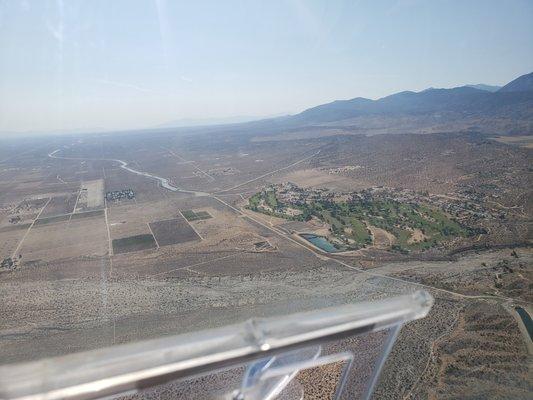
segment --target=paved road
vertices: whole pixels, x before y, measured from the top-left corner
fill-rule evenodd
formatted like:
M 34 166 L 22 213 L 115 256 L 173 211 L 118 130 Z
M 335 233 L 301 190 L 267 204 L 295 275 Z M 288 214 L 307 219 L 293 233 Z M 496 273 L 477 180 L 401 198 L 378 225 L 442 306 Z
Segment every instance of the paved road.
M 262 221 L 229 204 L 218 197 L 212 196 L 218 201 L 242 215 L 250 219 L 282 237 L 313 253 L 316 256 L 322 260 L 326 260 L 331 261 L 350 269 L 372 276 L 395 281 L 437 291 L 461 298 L 475 300 L 497 300 L 505 302 L 509 302 L 525 304 L 533 304 L 528 302 L 498 295 L 468 295 L 433 286 L 407 280 L 384 274 L 382 274 L 356 267 L 317 251 L 294 239 L 284 232 L 278 229 L 268 225 Z
M 322 260 L 326 260 L 334 262 L 344 267 L 372 276 L 395 281 L 437 291 L 461 298 L 466 299 L 489 300 L 497 300 L 505 302 L 513 302 L 525 304 L 533 304 L 525 301 L 519 301 L 515 299 L 497 295 L 468 295 L 448 290 L 387 275 L 374 272 L 353 266 L 309 247 L 293 238 L 284 232 L 272 226 L 269 226 L 258 219 L 229 204 L 215 195 L 217 194 L 227 192 L 281 171 L 285 170 L 317 156 L 321 150 L 319 150 L 311 155 L 286 166 L 267 173 L 227 189 L 214 193 L 193 191 L 181 189 L 171 185 L 166 178 L 164 178 L 128 167 L 125 161 L 114 159 L 101 159 L 79 158 L 62 157 L 54 155 L 61 149 L 58 149 L 47 155 L 52 158 L 70 159 L 77 160 L 94 160 L 120 162 L 122 168 L 133 173 L 150 178 L 159 180 L 164 187 L 170 190 L 194 194 L 198 196 L 207 196 L 211 197 L 240 214 L 250 219 L 282 237 L 309 251 Z
M 286 166 L 267 173 L 252 179 L 236 185 L 230 188 L 226 189 L 216 192 L 216 194 L 223 193 L 230 191 L 248 184 L 261 179 L 268 176 L 287 169 L 294 166 L 306 161 L 316 156 L 320 153 L 321 150 L 319 150 L 313 154 L 309 156 L 299 160 Z

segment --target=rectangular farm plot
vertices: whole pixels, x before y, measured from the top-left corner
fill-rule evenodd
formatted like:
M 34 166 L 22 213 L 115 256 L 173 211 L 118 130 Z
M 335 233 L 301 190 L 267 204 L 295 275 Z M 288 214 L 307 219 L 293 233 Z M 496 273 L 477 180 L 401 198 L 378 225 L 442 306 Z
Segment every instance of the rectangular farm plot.
M 71 221 L 88 218 L 98 218 L 104 216 L 104 210 L 95 210 L 93 211 L 88 211 L 79 213 L 71 214 L 67 214 L 50 217 L 40 218 L 36 220 L 34 225 L 37 226 L 58 223 L 67 221 Z
M 11 225 L 0 227 L 0 232 L 10 232 L 22 230 L 27 230 L 31 224 L 29 223 L 25 223 L 27 224 L 19 224 Z
M 11 257 L 17 246 L 20 241 L 21 241 L 27 230 L 27 229 L 20 229 L 12 231 L 0 231 L 0 263 L 4 258 Z
M 205 220 L 206 219 L 212 218 L 212 216 L 206 211 L 200 211 L 186 210 L 181 212 L 184 217 L 189 221 Z
M 182 218 L 177 218 L 173 219 L 153 222 L 149 224 L 150 228 L 155 236 L 158 246 L 164 246 L 182 243 L 201 239 L 194 229 Z
M 67 215 L 61 215 L 50 217 L 40 218 L 36 220 L 34 225 L 36 226 L 50 224 L 62 222 L 67 221 L 70 219 L 70 214 L 65 214 Z
M 20 246 L 19 253 L 23 255 L 23 262 L 34 260 L 40 260 L 47 261 L 85 256 L 90 256 L 99 257 L 107 255 L 109 248 L 106 226 L 104 216 L 96 218 L 88 218 L 80 220 L 70 220 L 58 221 L 55 217 L 44 219 L 45 224 L 37 220 Z
M 48 204 L 41 214 L 41 218 L 49 217 L 58 215 L 69 214 L 73 212 L 77 197 L 78 194 L 71 194 L 53 197 Z
M 119 254 L 132 252 L 150 249 L 157 247 L 156 243 L 152 234 L 141 234 L 139 235 L 131 236 L 123 238 L 117 239 L 112 240 L 113 254 Z
M 79 195 L 77 204 L 76 211 L 80 211 L 102 207 L 104 203 L 104 182 L 102 178 L 97 180 L 87 181 L 82 183 L 81 188 Z
M 72 214 L 71 216 L 71 220 L 83 219 L 88 218 L 95 218 L 102 217 L 106 214 L 104 210 L 94 210 L 92 211 L 87 211 L 79 213 Z

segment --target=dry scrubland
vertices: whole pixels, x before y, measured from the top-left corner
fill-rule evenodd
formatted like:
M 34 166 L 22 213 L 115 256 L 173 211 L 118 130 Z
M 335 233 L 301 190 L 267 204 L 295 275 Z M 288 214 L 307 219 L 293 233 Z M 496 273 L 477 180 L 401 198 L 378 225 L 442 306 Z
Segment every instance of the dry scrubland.
M 254 316 L 268 316 L 360 300 L 386 297 L 425 288 L 437 298 L 429 317 L 404 327 L 385 368 L 374 398 L 527 398 L 531 390 L 531 356 L 513 306 L 530 307 L 532 278 L 531 227 L 531 149 L 499 142 L 479 134 L 385 135 L 339 135 L 345 128 L 332 132 L 297 132 L 279 137 L 236 132 L 184 134 L 152 132 L 147 133 L 25 139 L 0 143 L 0 259 L 15 257 L 15 267 L 0 268 L 0 359 L 9 363 L 222 325 Z M 451 251 L 430 254 L 402 255 L 383 248 L 344 256 L 319 255 L 289 235 L 294 223 L 243 210 L 248 198 L 269 183 L 286 182 L 340 192 L 383 186 L 429 192 L 445 204 L 465 195 L 488 214 L 480 223 L 488 232 L 475 238 L 476 242 Z M 220 390 L 239 375 L 231 373 L 199 379 L 194 387 L 205 390 L 193 392 L 184 384 L 167 385 L 136 396 L 147 398 L 202 398 L 204 393 Z M 374 355 L 378 338 L 357 338 L 329 349 L 355 347 L 362 366 Z M 330 390 L 336 368 L 327 373 L 309 371 L 298 378 L 305 387 L 322 379 L 312 390 Z M 134 169 L 170 179 L 172 185 L 195 193 L 163 189 L 157 181 L 123 170 L 117 160 L 123 160 Z M 133 189 L 135 199 L 106 202 L 101 198 L 106 191 Z M 183 218 L 184 211 L 209 213 L 209 219 Z M 361 390 L 355 380 L 352 391 Z

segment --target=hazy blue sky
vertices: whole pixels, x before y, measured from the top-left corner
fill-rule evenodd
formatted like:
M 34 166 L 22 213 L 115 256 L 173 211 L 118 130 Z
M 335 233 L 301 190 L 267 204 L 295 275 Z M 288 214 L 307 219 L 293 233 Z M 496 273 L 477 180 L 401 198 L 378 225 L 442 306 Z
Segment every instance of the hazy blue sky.
M 501 84 L 533 70 L 533 0 L 470 1 L 466 0 L 334 1 L 273 0 L 257 1 L 88 0 L 20 1 L 0 0 L 0 131 L 44 131 L 99 128 L 114 129 L 154 126 L 174 119 L 293 113 L 321 103 L 359 96 L 377 98 L 401 90 L 421 90 L 430 86 L 447 87 L 471 83 Z

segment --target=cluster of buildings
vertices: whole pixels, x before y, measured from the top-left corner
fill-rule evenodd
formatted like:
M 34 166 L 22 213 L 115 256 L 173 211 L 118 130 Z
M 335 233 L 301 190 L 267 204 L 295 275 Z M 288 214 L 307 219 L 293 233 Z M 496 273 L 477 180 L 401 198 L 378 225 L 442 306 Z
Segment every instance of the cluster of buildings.
M 216 176 L 233 175 L 239 172 L 240 171 L 233 167 L 220 167 L 218 168 L 214 168 L 207 171 L 209 175 Z
M 131 200 L 135 198 L 135 194 L 133 190 L 131 189 L 123 189 L 125 190 L 116 191 L 112 191 L 106 192 L 105 196 L 107 201 L 117 201 L 125 199 Z
M 386 198 L 399 202 L 412 205 L 426 204 L 438 209 L 453 217 L 458 221 L 468 226 L 477 225 L 484 220 L 491 219 L 501 218 L 500 213 L 494 211 L 484 205 L 484 200 L 480 194 L 472 191 L 463 191 L 450 195 L 432 194 L 425 192 L 419 192 L 407 189 L 395 189 L 379 187 L 368 189 L 362 192 L 363 198 L 366 192 L 370 193 L 370 196 Z
M 488 218 L 497 218 L 498 216 L 483 206 L 483 202 L 476 193 L 464 192 L 449 196 L 419 192 L 407 189 L 390 188 L 382 186 L 373 187 L 357 192 L 331 192 L 326 189 L 306 189 L 299 187 L 292 183 L 288 182 L 270 187 L 266 190 L 275 190 L 277 199 L 282 203 L 297 206 L 319 201 L 339 203 L 355 201 L 371 201 L 377 198 L 394 201 L 415 206 L 425 204 L 438 208 L 464 222 L 474 222 Z
M 335 194 L 325 189 L 307 189 L 301 188 L 290 182 L 286 182 L 271 188 L 276 190 L 276 197 L 280 202 L 297 206 L 317 201 L 333 200 Z
M 336 174 L 334 175 L 342 174 L 347 172 L 354 171 L 360 169 L 364 168 L 363 167 L 359 165 L 350 165 L 346 166 L 340 167 L 326 169 L 327 173 L 330 174 Z
M 21 217 L 17 215 L 13 217 L 11 217 L 9 219 L 9 223 L 14 224 L 16 224 L 20 222 L 21 221 Z
M 464 193 L 459 193 L 456 198 L 452 198 L 436 195 L 431 195 L 430 198 L 432 203 L 451 215 L 457 216 L 460 220 L 465 221 L 469 220 L 476 221 L 487 219 L 492 219 L 497 217 L 492 211 L 484 207 L 482 200 Z
M 301 188 L 290 182 L 286 182 L 275 186 L 276 193 L 277 197 L 280 202 L 296 206 L 299 206 L 316 202 L 345 203 L 357 199 L 361 199 L 367 196 L 370 196 L 373 189 L 369 189 L 368 193 L 362 192 L 333 192 L 323 188 Z
M 4 258 L 0 264 L 0 268 L 5 268 L 9 270 L 11 270 L 17 268 L 18 264 L 18 259 L 16 258 L 6 257 L 8 258 Z M 20 254 L 19 257 L 20 258 L 21 258 Z

